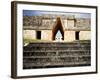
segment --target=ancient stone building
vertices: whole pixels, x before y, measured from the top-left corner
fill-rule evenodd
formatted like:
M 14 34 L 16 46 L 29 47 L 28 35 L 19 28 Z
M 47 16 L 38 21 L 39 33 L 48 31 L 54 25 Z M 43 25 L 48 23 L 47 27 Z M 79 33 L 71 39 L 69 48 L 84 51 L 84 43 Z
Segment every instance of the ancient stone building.
M 72 15 L 72 16 L 61 15 L 47 14 L 49 15 L 33 16 L 24 16 L 23 19 L 23 24 L 24 32 L 23 30 L 24 38 L 27 39 L 31 39 L 38 40 L 36 39 L 47 41 L 64 41 L 68 42 L 78 40 L 90 40 L 91 36 L 91 32 L 90 25 L 91 27 L 90 19 L 88 18 L 74 18 L 76 17 Z
M 91 66 L 91 40 L 90 42 L 91 35 L 90 37 L 91 33 L 90 26 L 91 26 L 90 19 L 88 18 L 75 18 L 75 16 L 57 15 L 52 15 L 48 14 L 50 15 L 28 16 L 24 16 L 23 19 L 23 29 L 24 39 L 32 39 L 34 42 L 32 42 L 30 42 L 23 46 L 23 69 L 31 69 L 42 68 L 67 67 L 84 66 Z M 44 41 L 46 42 L 35 42 L 36 41 L 37 40 Z M 74 41 L 77 40 L 79 41 Z

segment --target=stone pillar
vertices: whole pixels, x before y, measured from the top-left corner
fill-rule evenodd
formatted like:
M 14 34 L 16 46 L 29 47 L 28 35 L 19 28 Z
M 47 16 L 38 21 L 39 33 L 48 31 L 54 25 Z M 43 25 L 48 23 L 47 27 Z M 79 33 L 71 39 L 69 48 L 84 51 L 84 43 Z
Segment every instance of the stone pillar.
M 91 31 L 80 31 L 79 36 L 81 41 L 82 40 L 91 40 Z
M 52 40 L 52 31 L 50 30 L 42 30 L 41 35 L 41 40 L 53 41 Z
M 64 33 L 64 41 L 70 42 L 75 40 L 75 31 L 67 31 L 67 29 Z

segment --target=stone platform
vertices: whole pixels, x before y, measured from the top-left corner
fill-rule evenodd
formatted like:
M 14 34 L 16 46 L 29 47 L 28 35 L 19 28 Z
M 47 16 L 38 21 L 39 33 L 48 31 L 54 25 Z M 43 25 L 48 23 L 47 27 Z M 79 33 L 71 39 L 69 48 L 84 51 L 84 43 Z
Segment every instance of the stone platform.
M 70 67 L 85 66 L 90 66 L 91 64 L 91 43 L 88 39 L 88 41 L 82 41 L 68 42 L 70 43 L 64 42 L 59 42 L 61 43 L 57 42 L 52 43 L 50 42 L 37 42 L 31 43 L 24 47 L 23 48 L 23 69 L 33 69 L 44 68 L 65 67 Z

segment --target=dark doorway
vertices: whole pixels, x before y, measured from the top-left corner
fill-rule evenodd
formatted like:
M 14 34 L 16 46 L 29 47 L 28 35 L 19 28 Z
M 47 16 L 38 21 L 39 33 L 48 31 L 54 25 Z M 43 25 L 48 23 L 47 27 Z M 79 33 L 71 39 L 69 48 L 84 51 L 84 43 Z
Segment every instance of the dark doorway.
M 41 31 L 36 31 L 36 37 L 37 39 L 41 39 Z
M 76 31 L 75 34 L 75 39 L 78 40 L 79 40 L 79 31 Z
M 62 40 L 64 40 L 64 32 L 63 28 L 60 17 L 57 17 L 57 18 L 52 31 L 52 40 L 53 40 L 57 39 L 55 38 L 58 31 L 60 31 L 61 32 Z

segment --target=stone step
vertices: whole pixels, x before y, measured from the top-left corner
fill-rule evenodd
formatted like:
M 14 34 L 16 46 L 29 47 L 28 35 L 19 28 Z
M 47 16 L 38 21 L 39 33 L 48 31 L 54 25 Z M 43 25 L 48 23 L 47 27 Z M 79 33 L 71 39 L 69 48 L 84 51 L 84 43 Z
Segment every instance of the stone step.
M 63 52 L 86 52 L 91 50 L 84 50 L 80 49 L 82 50 L 76 49 L 78 50 L 70 50 L 64 49 L 66 50 L 58 50 L 56 51 Z M 38 50 L 31 50 L 33 51 L 27 50 L 22 51 L 25 52 L 55 52 L 55 50 L 40 50 L 42 51 Z
M 76 41 L 78 42 L 64 43 L 48 43 L 50 42 L 46 43 L 47 42 L 43 43 L 39 42 L 40 43 L 31 43 L 27 46 L 24 47 L 23 52 L 23 68 L 25 69 L 36 68 L 40 68 L 55 67 L 73 66 L 86 66 L 91 64 L 91 45 L 90 41 L 83 41 L 85 42 L 81 41 L 83 42 Z
M 73 47 L 84 46 L 90 46 L 90 43 L 29 43 L 31 44 L 27 44 L 29 45 L 24 47 L 36 47 L 40 46 L 41 47 L 71 47 L 75 46 Z
M 28 46 L 24 47 L 24 49 L 29 48 L 52 48 L 50 47 L 54 48 L 58 47 L 56 48 L 71 48 L 75 47 L 79 48 L 79 47 L 83 48 L 86 47 L 90 47 L 90 45 L 69 45 L 65 44 L 67 45 L 54 46 L 49 45 L 48 47 L 45 43 L 45 45 L 39 46 Z
M 91 59 L 92 58 L 88 55 L 84 55 L 86 56 L 83 55 L 79 56 L 72 56 L 66 57 L 68 56 L 64 57 L 60 56 L 62 57 L 48 57 L 50 56 L 46 57 L 41 57 L 43 58 L 39 57 L 32 57 L 34 56 L 27 58 L 29 57 L 24 57 L 23 60 L 24 63 L 39 63 L 43 64 L 50 63 L 59 63 L 63 62 L 61 63 L 74 62 L 79 62 L 90 61 Z
M 28 63 L 24 64 L 24 67 L 22 68 L 27 69 L 40 68 L 50 68 L 54 67 L 52 68 L 57 67 L 55 68 L 60 67 L 70 67 L 81 66 L 85 66 L 83 65 L 88 66 L 92 65 L 89 63 L 91 62 L 86 61 L 88 62 L 85 61 L 83 62 L 72 62 L 68 63 L 70 62 L 66 63 L 61 63 L 63 62 L 59 63 L 61 62 L 57 63 L 52 63 L 40 64 L 30 63 L 32 64 Z
M 43 47 L 40 46 L 36 47 L 27 47 L 23 49 L 26 50 L 67 50 L 65 49 L 70 50 L 78 50 L 76 49 L 80 50 L 84 49 L 82 50 L 90 50 L 91 47 L 89 46 L 84 46 L 86 47 L 82 46 L 76 46 L 78 47 L 74 46 L 70 47 L 71 46 L 67 47 L 51 47 L 53 46 L 49 47 Z
M 49 55 L 53 56 L 57 55 L 61 56 L 65 55 L 63 56 L 68 55 L 90 55 L 90 50 L 63 50 L 65 51 L 58 50 L 57 52 L 49 50 L 50 51 L 41 51 L 41 52 L 37 50 L 38 51 L 24 51 L 23 56 L 51 56 Z
M 59 62 L 53 63 L 55 62 L 49 63 L 49 62 L 44 64 L 40 63 L 32 63 L 30 64 L 29 62 L 25 64 L 26 68 L 28 66 L 45 66 L 50 65 L 48 66 L 59 65 L 67 65 L 65 66 L 69 65 L 80 64 L 86 64 L 86 63 L 90 64 L 90 62 L 88 61 L 84 61 L 80 62 L 65 62 L 61 63 L 63 62 Z
M 63 55 L 61 56 L 25 56 L 23 57 L 24 59 L 29 58 L 27 59 L 32 58 L 32 59 L 35 58 L 39 58 L 37 59 L 42 58 L 62 58 L 75 57 L 86 57 L 91 55 Z

